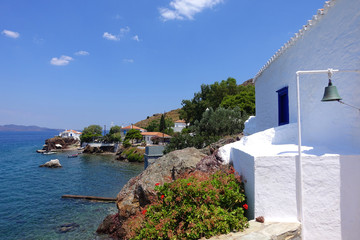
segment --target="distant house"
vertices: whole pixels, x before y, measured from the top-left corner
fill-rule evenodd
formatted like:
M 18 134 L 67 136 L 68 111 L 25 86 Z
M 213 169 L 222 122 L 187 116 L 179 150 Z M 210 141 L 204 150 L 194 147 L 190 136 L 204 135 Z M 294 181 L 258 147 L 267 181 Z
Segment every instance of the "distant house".
M 125 138 L 126 133 L 131 129 L 135 129 L 140 131 L 141 133 L 146 132 L 147 132 L 147 130 L 136 126 L 134 125 L 128 125 L 130 126 L 122 127 L 120 131 L 122 139 L 123 138 Z
M 177 120 L 176 122 L 175 120 L 174 126 L 173 128 L 174 132 L 181 132 L 183 128 L 184 129 L 187 125 L 186 122 L 183 120 Z
M 75 139 L 80 140 L 80 135 L 83 133 L 73 130 L 66 130 L 60 133 L 59 134 L 60 137 L 65 138 L 71 138 L 71 137 Z
M 170 142 L 171 136 L 168 135 L 160 132 L 142 132 L 141 134 L 143 137 L 143 141 L 147 142 L 145 143 L 150 145 L 153 144 L 152 138 L 158 138 L 160 144 L 166 144 Z

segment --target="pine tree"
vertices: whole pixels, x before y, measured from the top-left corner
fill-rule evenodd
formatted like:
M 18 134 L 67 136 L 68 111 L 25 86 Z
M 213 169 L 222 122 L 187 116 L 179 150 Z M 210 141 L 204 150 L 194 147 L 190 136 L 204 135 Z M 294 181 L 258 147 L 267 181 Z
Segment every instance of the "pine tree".
M 160 120 L 159 131 L 162 132 L 165 130 L 166 130 L 166 126 L 164 114 L 163 113 Z

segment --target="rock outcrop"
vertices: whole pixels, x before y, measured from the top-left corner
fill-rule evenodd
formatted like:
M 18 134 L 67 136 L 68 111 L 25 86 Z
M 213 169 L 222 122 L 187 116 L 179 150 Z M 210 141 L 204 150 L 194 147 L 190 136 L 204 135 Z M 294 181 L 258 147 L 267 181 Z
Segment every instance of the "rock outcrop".
M 62 138 L 58 136 L 51 138 L 45 140 L 45 144 L 43 148 L 43 150 L 50 151 L 53 149 L 65 149 L 69 147 L 70 146 L 75 145 L 80 146 L 80 144 L 79 140 L 77 140 L 71 137 L 72 138 Z M 61 148 L 56 146 L 60 146 L 61 144 Z
M 98 228 L 96 232 L 101 233 L 110 234 L 113 238 L 117 239 L 117 238 L 121 239 L 126 235 L 127 231 L 126 227 L 123 223 L 130 217 L 136 214 L 140 209 L 142 207 L 150 203 L 150 199 L 155 196 L 154 188 L 156 183 L 162 184 L 166 182 L 170 182 L 176 179 L 181 175 L 187 172 L 191 172 L 196 170 L 196 167 L 200 161 L 207 156 L 194 148 L 186 148 L 188 149 L 179 150 L 172 152 L 158 159 L 155 163 L 151 165 L 139 175 L 131 179 L 121 190 L 117 197 L 117 202 L 118 214 L 114 215 L 109 215 Z
M 56 168 L 61 168 L 62 166 L 59 161 L 58 159 L 53 159 L 49 161 L 44 164 L 39 166 L 40 167 Z
M 117 153 L 115 154 L 117 155 L 116 160 L 127 162 L 144 162 L 144 160 L 145 148 L 131 147 L 128 148 L 120 147 Z
M 115 148 L 114 146 L 105 146 L 97 147 L 93 147 L 89 145 L 88 145 L 84 148 L 83 153 L 93 154 L 106 153 L 110 152 L 113 153 Z

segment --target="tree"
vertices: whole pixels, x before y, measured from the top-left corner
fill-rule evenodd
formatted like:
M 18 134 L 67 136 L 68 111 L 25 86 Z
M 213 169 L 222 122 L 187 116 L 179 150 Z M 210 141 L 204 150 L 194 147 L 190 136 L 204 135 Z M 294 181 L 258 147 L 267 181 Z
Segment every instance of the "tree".
M 123 146 L 125 148 L 127 148 L 131 146 L 131 144 L 129 140 L 130 139 L 126 139 L 125 141 L 124 139 Z
M 165 126 L 164 130 L 161 131 L 160 129 L 161 119 L 153 120 L 149 123 L 147 127 L 145 127 L 146 130 L 150 132 L 162 132 L 166 134 L 171 135 L 173 134 L 173 130 L 172 128 L 174 125 L 174 123 L 171 118 L 166 118 L 165 121 Z M 164 123 L 163 124 L 164 126 Z
M 121 127 L 116 125 L 112 127 L 111 128 L 109 132 L 110 135 L 113 134 L 122 132 L 121 131 Z
M 157 120 L 152 120 L 145 129 L 150 132 L 158 132 L 159 130 L 159 121 Z
M 189 100 L 182 100 L 182 108 L 180 111 L 180 118 L 184 119 L 187 122 L 193 124 L 196 120 L 200 121 L 204 112 L 208 108 L 212 108 L 215 110 L 219 107 L 225 97 L 235 95 L 241 92 L 243 86 L 238 86 L 235 79 L 230 77 L 226 80 L 222 80 L 221 82 L 216 82 L 210 85 L 202 84 L 200 92 L 195 93 L 193 99 Z
M 247 117 L 245 114 L 243 114 L 239 108 L 231 109 L 218 108 L 215 112 L 212 108 L 210 108 L 204 112 L 201 120 L 199 121 L 196 120 L 193 126 L 190 126 L 187 131 L 188 133 L 181 133 L 177 134 L 171 139 L 164 152 L 166 153 L 170 152 L 174 150 L 181 149 L 189 147 L 202 148 L 210 144 L 219 140 L 222 136 L 237 134 L 242 132 L 244 127 L 244 122 Z
M 120 142 L 122 141 L 122 137 L 120 132 L 116 132 L 116 133 L 106 135 L 108 136 L 108 141 L 110 142 L 114 142 L 112 143 L 116 142 Z
M 221 107 L 214 111 L 211 107 L 203 113 L 203 117 L 200 121 L 196 121 L 193 127 L 195 133 L 203 135 L 205 137 L 216 136 L 220 136 L 220 137 L 228 135 L 236 134 L 242 132 L 244 128 L 244 120 L 247 119 L 247 116 L 241 112 L 240 108 L 230 109 L 226 109 Z
M 165 118 L 163 113 L 161 116 L 159 127 L 159 131 L 162 132 L 166 129 Z
M 255 115 L 255 87 L 252 85 L 248 85 L 246 86 L 239 86 L 239 93 L 235 95 L 229 95 L 224 97 L 220 105 L 221 107 L 228 108 L 232 108 L 239 107 L 241 111 L 246 113 L 248 115 Z
M 142 138 L 142 136 L 140 130 L 135 129 L 131 129 L 126 133 L 125 138 L 125 140 L 131 140 L 133 144 L 133 140 L 141 140 Z
M 121 142 L 122 139 L 121 134 L 121 127 L 119 126 L 112 126 L 108 134 L 104 137 L 104 141 L 107 142 Z
M 80 137 L 81 142 L 93 142 L 93 141 L 102 137 L 102 127 L 98 125 L 91 125 L 89 126 L 84 128 Z

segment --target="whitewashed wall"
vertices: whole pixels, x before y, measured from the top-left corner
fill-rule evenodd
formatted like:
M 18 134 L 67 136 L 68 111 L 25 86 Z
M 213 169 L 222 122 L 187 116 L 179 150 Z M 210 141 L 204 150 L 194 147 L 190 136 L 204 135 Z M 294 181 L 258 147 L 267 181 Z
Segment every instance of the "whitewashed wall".
M 358 172 L 360 168 L 360 156 L 345 156 L 334 155 L 330 156 L 308 156 L 303 159 L 303 204 L 304 218 L 302 224 L 304 239 L 309 240 L 317 240 L 321 239 L 334 240 L 352 240 L 359 239 L 360 233 L 360 188 L 357 186 L 360 181 L 360 175 Z M 275 157 L 263 156 L 251 156 L 240 150 L 233 149 L 231 157 L 235 158 L 234 165 L 235 169 L 242 175 L 245 180 L 245 188 L 249 206 L 249 217 L 252 218 L 260 216 L 264 216 L 266 221 L 271 221 L 290 222 L 297 221 L 298 215 L 297 209 L 298 207 L 296 182 L 297 184 L 297 156 L 279 156 Z
M 256 80 L 255 84 L 256 90 L 256 130 L 261 131 L 278 125 L 278 103 L 276 91 L 285 86 L 289 86 L 289 106 L 290 122 L 297 123 L 296 100 L 296 71 L 303 70 L 321 70 L 330 68 L 339 69 L 360 69 L 360 0 L 336 0 L 335 5 L 328 10 L 315 25 L 308 30 L 291 46 L 267 67 Z M 328 81 L 327 74 L 319 75 L 301 75 L 300 80 L 302 124 L 304 145 L 309 145 L 321 143 L 339 152 L 347 154 L 360 154 L 360 112 L 336 102 L 325 103 L 320 101 L 323 95 L 324 88 Z M 360 73 L 336 73 L 333 77 L 333 82 L 337 87 L 343 101 L 360 107 Z

